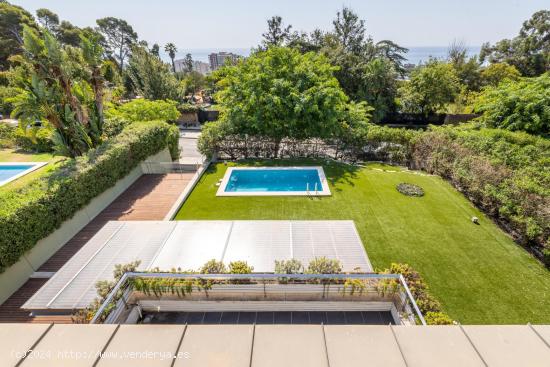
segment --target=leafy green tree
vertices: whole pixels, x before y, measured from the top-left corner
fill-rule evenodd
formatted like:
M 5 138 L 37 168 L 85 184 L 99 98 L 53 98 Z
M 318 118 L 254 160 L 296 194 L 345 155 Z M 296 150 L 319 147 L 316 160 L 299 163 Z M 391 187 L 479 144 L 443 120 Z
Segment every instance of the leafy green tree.
M 399 90 L 401 108 L 403 112 L 428 114 L 440 111 L 449 103 L 452 102 L 460 90 L 460 83 L 455 71 L 451 64 L 432 59 L 427 64 L 413 70 L 409 81 L 405 82 Z
M 123 70 L 124 62 L 129 54 L 132 46 L 137 42 L 138 36 L 131 26 L 125 20 L 112 17 L 97 19 L 98 31 L 105 37 L 105 45 L 107 50 L 115 59 L 121 71 Z
M 185 95 L 190 94 L 194 95 L 200 90 L 206 86 L 205 77 L 197 71 L 192 71 L 185 74 L 182 79 L 181 82 L 183 86 Z
M 408 49 L 400 46 L 394 42 L 390 40 L 383 40 L 376 43 L 375 47 L 377 55 L 387 60 L 392 63 L 395 70 L 399 75 L 403 77 L 406 73 L 406 69 L 404 67 L 404 63 L 408 60 L 402 55 L 408 52 Z
M 41 8 L 36 10 L 37 19 L 41 26 L 48 30 L 53 34 L 57 32 L 60 22 L 58 15 L 50 10 L 45 8 Z
M 290 40 L 292 25 L 284 26 L 281 16 L 273 16 L 272 18 L 267 20 L 268 27 L 268 31 L 262 34 L 263 39 L 262 42 L 262 49 L 266 49 L 273 46 L 283 46 Z
M 193 62 L 192 55 L 189 53 L 187 53 L 184 59 L 184 72 L 187 73 L 191 73 L 193 70 Z
M 491 87 L 485 90 L 478 98 L 474 106 L 474 111 L 483 115 L 478 119 L 490 127 L 500 128 L 515 131 L 519 130 L 534 134 L 539 134 L 546 135 L 550 134 L 550 74 L 546 73 L 540 77 L 513 82 L 514 81 L 505 81 L 495 87 Z
M 24 27 L 24 57 L 18 59 L 22 66 L 18 70 L 17 86 L 21 92 L 11 100 L 14 106 L 13 114 L 24 122 L 33 122 L 37 120 L 45 120 L 56 130 L 53 139 L 57 149 L 63 154 L 75 157 L 100 144 L 102 139 L 102 92 L 103 78 L 100 71 L 102 49 L 94 39 L 90 40 L 83 37 L 81 49 L 61 45 L 49 31 L 43 30 L 41 35 L 29 27 Z
M 180 96 L 179 84 L 175 76 L 171 71 L 169 66 L 163 62 L 159 58 L 152 54 L 144 47 L 135 45 L 132 49 L 132 51 L 125 74 L 129 81 L 127 88 L 128 90 L 147 99 L 154 100 L 163 100 L 167 99 L 178 100 Z
M 340 130 L 340 123 L 344 119 L 347 99 L 332 74 L 335 68 L 330 65 L 325 57 L 311 53 L 303 55 L 295 49 L 271 47 L 266 51 L 257 53 L 233 67 L 226 70 L 226 76 L 217 83 L 222 90 L 215 95 L 220 104 L 222 113 L 221 120 L 229 124 L 236 133 L 264 136 L 279 142 L 285 137 L 298 138 L 327 137 Z
M 160 57 L 160 47 L 156 42 L 152 47 L 150 51 L 151 53 L 152 54 L 157 57 Z
M 498 42 L 494 45 L 487 43 L 483 45 L 480 54 L 480 61 L 488 60 L 491 63 L 500 63 L 505 62 L 516 67 L 520 71 L 523 76 L 538 76 L 550 69 L 550 10 L 542 10 L 533 14 L 531 18 L 523 23 L 518 36 L 512 39 L 505 39 Z
M 395 100 L 397 96 L 397 82 L 398 74 L 394 68 L 393 64 L 388 60 L 384 58 L 376 58 L 365 65 L 364 71 L 362 77 L 362 86 L 358 94 L 359 99 L 365 101 L 374 108 L 373 116 L 373 120 L 377 122 L 381 121 L 385 115 L 395 110 Z
M 176 72 L 175 68 L 175 64 L 174 60 L 177 52 L 177 48 L 176 48 L 175 44 L 171 43 L 167 43 L 164 48 L 165 52 L 167 52 L 171 60 L 172 68 L 172 72 Z
M 448 62 L 452 65 L 461 84 L 465 86 L 468 91 L 479 91 L 481 87 L 481 81 L 480 72 L 481 64 L 477 61 L 477 57 L 472 57 L 468 58 L 467 55 L 468 50 L 463 42 L 454 41 L 449 48 L 448 53 Z
M 521 75 L 519 71 L 513 66 L 506 63 L 495 63 L 489 65 L 481 71 L 481 81 L 484 86 L 497 86 L 503 81 L 507 80 L 516 81 L 520 79 Z
M 0 70 L 7 70 L 10 64 L 8 59 L 13 55 L 17 55 L 21 54 L 23 50 L 22 46 L 23 40 L 22 32 L 25 25 L 37 29 L 37 26 L 32 15 L 21 7 L 5 2 L 0 2 Z

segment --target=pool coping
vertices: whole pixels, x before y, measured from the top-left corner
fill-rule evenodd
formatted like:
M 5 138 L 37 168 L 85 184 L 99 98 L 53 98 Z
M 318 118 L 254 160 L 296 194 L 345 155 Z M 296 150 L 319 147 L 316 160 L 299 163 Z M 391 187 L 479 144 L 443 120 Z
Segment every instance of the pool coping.
M 224 197 L 237 196 L 331 196 L 331 194 L 327 180 L 322 166 L 286 166 L 282 167 L 278 166 L 273 167 L 240 167 L 229 167 L 225 173 L 217 191 L 216 196 Z M 230 176 L 234 170 L 302 170 L 304 169 L 313 169 L 317 170 L 321 184 L 323 190 L 313 191 L 271 191 L 261 192 L 257 191 L 245 192 L 224 192 L 229 181 Z
M 5 166 L 31 165 L 33 167 L 31 167 L 20 173 L 7 179 L 7 180 L 0 181 L 0 187 L 1 187 L 26 175 L 48 164 L 50 162 L 0 162 L 0 167 Z

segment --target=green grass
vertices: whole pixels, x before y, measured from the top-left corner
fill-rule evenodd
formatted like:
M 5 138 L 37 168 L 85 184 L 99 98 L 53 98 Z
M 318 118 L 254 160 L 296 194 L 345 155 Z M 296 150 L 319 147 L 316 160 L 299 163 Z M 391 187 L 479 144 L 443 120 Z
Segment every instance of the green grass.
M 16 189 L 39 177 L 55 168 L 55 163 L 63 159 L 61 156 L 55 156 L 50 153 L 31 153 L 10 149 L 0 149 L 0 162 L 48 162 L 50 163 L 24 176 L 1 187 L 0 186 L 0 191 L 11 190 Z
M 450 316 L 464 324 L 501 324 L 550 323 L 550 272 L 521 248 L 456 190 L 441 178 L 402 170 L 396 167 L 373 164 L 362 169 L 340 164 L 310 161 L 277 161 L 276 165 L 323 165 L 330 184 L 332 196 L 320 198 L 294 197 L 216 197 L 216 182 L 222 177 L 227 167 L 223 164 L 211 165 L 177 215 L 176 219 L 223 219 L 293 219 L 297 220 L 334 219 L 353 219 L 371 261 L 376 268 L 385 268 L 392 262 L 408 263 L 420 272 L 426 280 L 433 294 L 441 303 Z M 396 191 L 396 184 L 406 182 L 421 186 L 427 194 L 420 198 L 407 197 Z M 274 165 L 269 162 L 242 162 L 247 165 Z M 472 215 L 480 218 L 480 226 L 471 222 Z

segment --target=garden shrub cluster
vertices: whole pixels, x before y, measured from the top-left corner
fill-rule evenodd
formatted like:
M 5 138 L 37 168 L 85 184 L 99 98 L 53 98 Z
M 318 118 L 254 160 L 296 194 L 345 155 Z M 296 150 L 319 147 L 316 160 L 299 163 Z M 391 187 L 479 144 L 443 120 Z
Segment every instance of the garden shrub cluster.
M 397 274 L 401 274 L 405 280 L 420 310 L 424 316 L 428 324 L 442 325 L 447 324 L 452 324 L 452 319 L 442 311 L 441 304 L 429 293 L 429 289 L 420 274 L 407 264 L 396 263 L 392 263 L 389 269 L 385 269 L 382 273 Z
M 177 102 L 169 100 L 157 100 L 135 99 L 121 105 L 111 105 L 105 112 L 105 117 L 107 120 L 117 118 L 127 121 L 150 121 L 154 120 L 175 121 L 179 118 L 180 114 L 177 108 Z
M 424 190 L 419 186 L 413 184 L 407 183 L 399 183 L 396 188 L 399 192 L 407 196 L 420 197 L 424 195 Z
M 14 146 L 14 142 L 15 132 L 16 128 L 8 125 L 9 124 L 0 123 L 0 149 L 3 148 L 13 148 Z
M 124 177 L 143 160 L 167 147 L 169 148 L 173 158 L 178 157 L 178 140 L 179 134 L 177 128 L 166 123 L 157 121 L 134 123 L 125 128 L 122 133 L 98 147 L 75 159 L 68 159 L 62 162 L 53 170 L 21 187 L 0 192 L 0 273 L 19 260 L 23 253 L 29 250 L 41 239 L 46 237 L 93 199 Z
M 43 127 L 34 127 L 25 130 L 17 128 L 13 137 L 16 146 L 24 151 L 31 152 L 50 152 L 54 151 L 54 144 L 52 140 L 54 132 L 51 128 Z

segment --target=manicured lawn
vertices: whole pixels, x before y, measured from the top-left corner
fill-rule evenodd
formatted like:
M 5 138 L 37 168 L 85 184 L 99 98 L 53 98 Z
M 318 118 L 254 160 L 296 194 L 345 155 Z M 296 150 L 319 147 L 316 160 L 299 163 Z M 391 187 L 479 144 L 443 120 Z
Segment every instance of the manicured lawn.
M 5 190 L 11 190 L 19 187 L 47 172 L 55 168 L 55 163 L 65 158 L 63 157 L 54 155 L 50 153 L 30 153 L 8 149 L 0 149 L 0 162 L 50 162 L 49 164 L 1 187 L 0 186 L 0 191 Z
M 307 161 L 278 161 L 277 165 L 323 165 L 333 196 L 321 198 L 293 197 L 216 197 L 216 183 L 224 174 L 226 166 L 220 163 L 209 168 L 177 215 L 177 219 L 267 219 L 353 219 L 373 265 L 378 269 L 386 267 L 392 262 L 408 263 L 421 272 L 428 283 L 434 296 L 440 300 L 445 310 L 455 319 L 465 324 L 501 324 L 550 323 L 550 272 L 514 243 L 511 239 L 450 185 L 438 177 L 404 171 L 395 167 L 373 164 L 361 169 L 334 163 Z M 401 182 L 408 182 L 421 186 L 427 195 L 420 198 L 405 197 L 394 188 Z M 273 165 L 273 162 L 249 162 L 241 164 L 254 165 Z M 480 225 L 475 225 L 470 220 L 473 215 L 480 219 Z

